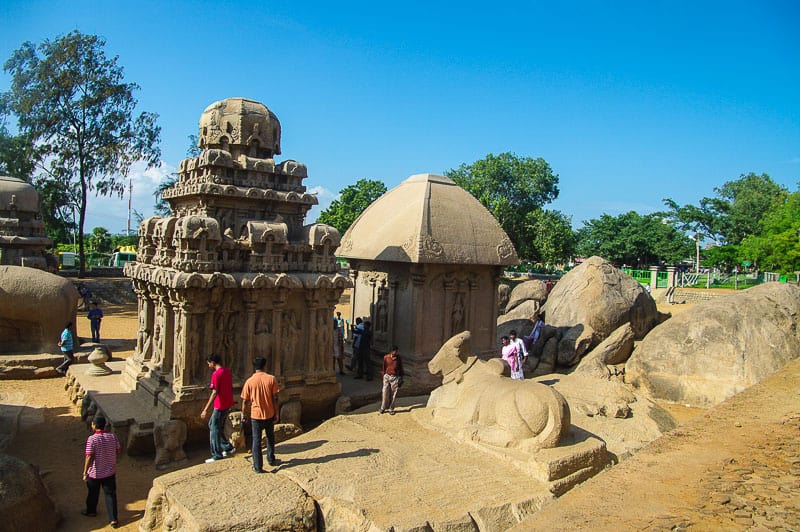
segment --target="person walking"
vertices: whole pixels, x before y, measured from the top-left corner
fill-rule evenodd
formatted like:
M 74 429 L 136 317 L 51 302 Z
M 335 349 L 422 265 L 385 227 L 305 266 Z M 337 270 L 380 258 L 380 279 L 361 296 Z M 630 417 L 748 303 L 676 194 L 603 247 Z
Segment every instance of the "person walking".
M 61 334 L 58 344 L 64 357 L 64 361 L 56 369 L 57 372 L 63 376 L 69 367 L 75 360 L 73 348 L 74 344 L 73 334 L 71 330 L 72 326 L 72 322 L 68 322 L 65 326 Z
M 96 432 L 87 439 L 85 450 L 85 458 L 83 470 L 83 480 L 87 486 L 88 492 L 85 503 L 85 509 L 81 511 L 82 515 L 89 517 L 96 517 L 100 489 L 103 489 L 110 527 L 115 528 L 119 526 L 117 510 L 116 485 L 116 464 L 117 456 L 122 450 L 119 440 L 114 434 L 105 430 L 107 422 L 104 416 L 97 415 L 92 422 L 92 429 Z
M 398 353 L 398 346 L 393 346 L 391 351 L 383 357 L 382 380 L 383 380 L 382 391 L 382 398 L 381 407 L 379 413 L 382 414 L 388 410 L 390 415 L 395 415 L 395 402 L 399 388 L 402 386 L 404 373 L 401 359 Z
M 279 463 L 275 456 L 274 425 L 279 421 L 278 398 L 279 386 L 275 377 L 265 372 L 266 359 L 262 357 L 256 357 L 253 361 L 254 373 L 244 384 L 241 395 L 243 401 L 242 410 L 242 421 L 245 422 L 247 418 L 247 406 L 250 405 L 250 416 L 252 424 L 252 450 L 253 470 L 257 473 L 263 473 L 261 443 L 262 431 L 266 432 L 266 447 L 268 464 L 273 467 Z
M 203 410 L 200 415 L 201 419 L 205 419 L 213 401 L 213 410 L 208 423 L 210 435 L 210 442 L 211 458 L 207 459 L 206 464 L 235 454 L 235 449 L 225 436 L 224 431 L 225 421 L 234 402 L 233 396 L 232 375 L 230 370 L 222 365 L 221 356 L 211 353 L 207 358 L 207 365 L 213 371 L 210 384 L 211 394 Z
M 92 342 L 100 343 L 100 331 L 101 321 L 103 317 L 103 311 L 99 308 L 97 300 L 92 303 L 92 308 L 88 311 L 87 317 L 90 321 L 91 330 L 92 338 Z

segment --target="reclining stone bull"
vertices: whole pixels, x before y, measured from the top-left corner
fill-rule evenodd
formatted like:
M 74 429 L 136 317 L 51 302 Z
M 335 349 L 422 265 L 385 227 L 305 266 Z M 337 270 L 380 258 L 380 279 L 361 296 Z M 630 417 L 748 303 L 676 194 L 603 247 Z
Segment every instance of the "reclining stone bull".
M 442 374 L 443 384 L 431 393 L 428 404 L 431 422 L 439 428 L 465 439 L 505 448 L 520 448 L 531 451 L 557 446 L 570 429 L 570 414 L 568 405 L 563 397 L 551 387 L 531 381 L 516 381 L 503 376 L 504 364 L 500 359 L 481 361 L 471 353 L 470 331 L 465 331 L 447 340 L 427 366 L 432 374 Z

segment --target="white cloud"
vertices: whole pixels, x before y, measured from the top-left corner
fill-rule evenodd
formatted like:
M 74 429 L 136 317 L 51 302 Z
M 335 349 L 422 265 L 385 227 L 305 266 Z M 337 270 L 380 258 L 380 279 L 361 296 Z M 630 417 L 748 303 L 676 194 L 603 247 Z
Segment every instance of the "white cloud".
M 138 228 L 133 210 L 138 211 L 146 218 L 153 215 L 153 209 L 155 202 L 154 193 L 162 179 L 176 171 L 174 167 L 162 161 L 159 166 L 150 168 L 144 163 L 135 163 L 129 173 L 129 181 L 126 185 L 124 196 L 120 198 L 116 195 L 106 196 L 96 196 L 94 192 L 89 192 L 87 200 L 87 211 L 84 232 L 89 233 L 96 227 L 103 227 L 113 234 L 126 233 L 128 219 L 129 183 L 132 184 L 133 192 L 131 199 L 130 228 L 132 233 L 136 232 Z
M 308 224 L 314 223 L 317 219 L 320 213 L 328 207 L 334 199 L 338 198 L 339 194 L 321 186 L 314 186 L 307 189 L 308 193 L 316 195 L 319 203 L 308 212 L 305 223 Z

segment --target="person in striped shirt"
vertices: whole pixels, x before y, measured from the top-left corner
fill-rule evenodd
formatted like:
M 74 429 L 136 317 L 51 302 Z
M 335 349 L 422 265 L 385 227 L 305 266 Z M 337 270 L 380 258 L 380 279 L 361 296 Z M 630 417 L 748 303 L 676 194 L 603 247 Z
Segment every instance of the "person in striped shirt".
M 120 442 L 114 434 L 105 430 L 106 426 L 106 419 L 99 415 L 92 420 L 92 427 L 95 432 L 87 440 L 85 450 L 85 461 L 83 471 L 83 479 L 86 483 L 88 490 L 85 510 L 81 511 L 82 516 L 95 517 L 101 486 L 104 492 L 106 508 L 111 528 L 119 527 L 117 511 L 116 484 L 116 459 L 121 450 Z

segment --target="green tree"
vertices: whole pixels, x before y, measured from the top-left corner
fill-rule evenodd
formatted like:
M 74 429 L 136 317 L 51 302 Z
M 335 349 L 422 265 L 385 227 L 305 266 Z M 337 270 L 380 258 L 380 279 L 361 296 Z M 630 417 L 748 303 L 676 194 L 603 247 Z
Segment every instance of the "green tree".
M 90 246 L 94 251 L 102 253 L 107 253 L 111 252 L 113 245 L 112 236 L 106 228 L 102 227 L 95 227 L 89 237 Z
M 721 187 L 713 189 L 718 197 L 705 197 L 701 199 L 698 206 L 688 205 L 682 206 L 668 198 L 663 200 L 670 210 L 669 215 L 681 229 L 710 238 L 718 244 L 738 245 L 746 236 L 756 234 L 762 215 L 770 209 L 773 204 L 782 202 L 788 193 L 786 189 L 775 182 L 766 174 L 742 174 L 738 179 L 724 183 Z
M 536 233 L 540 226 L 537 220 L 543 220 L 541 216 L 531 214 L 557 198 L 559 193 L 558 184 L 559 179 L 545 160 L 541 158 L 520 157 L 508 152 L 495 155 L 490 153 L 484 158 L 469 165 L 463 164 L 457 168 L 446 171 L 445 175 L 469 192 L 493 214 L 514 244 L 520 257 L 525 260 L 533 260 L 547 253 L 535 249 L 535 241 L 542 237 Z
M 46 174 L 45 180 L 65 184 L 61 192 L 70 195 L 71 203 L 77 206 L 80 265 L 80 274 L 84 273 L 84 228 L 88 192 L 93 191 L 100 195 L 123 194 L 127 175 L 133 163 L 141 160 L 155 166 L 160 156 L 158 145 L 161 130 L 156 124 L 157 115 L 144 112 L 134 118 L 133 113 L 137 103 L 132 94 L 139 86 L 123 82 L 123 70 L 116 57 L 108 58 L 104 52 L 105 40 L 95 36 L 74 31 L 51 41 L 46 40 L 37 45 L 26 41 L 3 66 L 12 78 L 11 89 L 2 96 L 5 108 L 17 117 L 20 134 L 27 136 L 41 153 L 42 168 Z
M 575 255 L 576 237 L 571 225 L 571 218 L 559 211 L 537 209 L 528 213 L 526 220 L 529 230 L 534 236 L 533 241 L 523 243 L 522 252 L 527 257 L 532 257 L 536 262 L 553 264 L 566 261 Z
M 776 203 L 765 213 L 760 222 L 758 234 L 745 237 L 738 249 L 738 261 L 748 260 L 760 269 L 789 274 L 800 270 L 800 190 L 786 196 L 785 201 Z
M 11 176 L 31 183 L 36 165 L 36 160 L 37 156 L 33 145 L 29 138 L 24 135 L 11 135 L 4 125 L 0 125 L 0 175 Z
M 339 198 L 334 200 L 318 217 L 317 222 L 335 227 L 343 235 L 352 224 L 365 209 L 387 191 L 385 184 L 381 181 L 369 179 L 360 179 L 353 185 L 349 185 L 340 191 Z
M 694 245 L 688 237 L 669 222 L 663 213 L 654 213 L 642 216 L 634 211 L 615 216 L 604 214 L 598 219 L 585 221 L 583 227 L 577 231 L 577 253 L 582 256 L 598 255 L 615 263 L 632 265 L 640 268 L 663 262 L 674 263 L 691 256 Z

